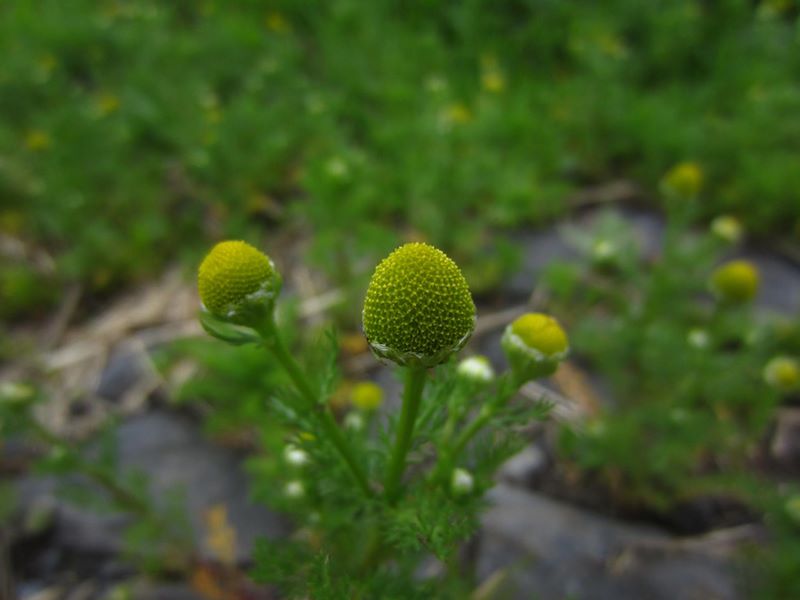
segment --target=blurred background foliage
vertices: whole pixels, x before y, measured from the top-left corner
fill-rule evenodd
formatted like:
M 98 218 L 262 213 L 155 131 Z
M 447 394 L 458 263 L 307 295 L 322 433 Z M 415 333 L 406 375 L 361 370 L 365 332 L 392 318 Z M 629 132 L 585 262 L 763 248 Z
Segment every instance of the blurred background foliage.
M 681 160 L 701 164 L 706 188 L 697 219 L 732 212 L 751 230 L 767 235 L 797 233 L 800 196 L 800 88 L 800 29 L 797 3 L 781 0 L 754 3 L 741 0 L 640 2 L 623 0 L 578 5 L 550 0 L 468 1 L 201 2 L 13 0 L 0 5 L 0 230 L 4 237 L 45 252 L 51 263 L 4 251 L 0 264 L 0 318 L 11 319 L 45 312 L 71 283 L 100 294 L 151 276 L 175 257 L 194 262 L 211 240 L 227 237 L 255 238 L 271 227 L 295 228 L 311 240 L 307 255 L 339 285 L 357 279 L 402 238 L 422 237 L 442 247 L 472 272 L 475 287 L 492 286 L 514 266 L 504 241 L 491 235 L 497 229 L 541 223 L 564 213 L 571 189 L 624 176 L 654 191 L 662 174 Z

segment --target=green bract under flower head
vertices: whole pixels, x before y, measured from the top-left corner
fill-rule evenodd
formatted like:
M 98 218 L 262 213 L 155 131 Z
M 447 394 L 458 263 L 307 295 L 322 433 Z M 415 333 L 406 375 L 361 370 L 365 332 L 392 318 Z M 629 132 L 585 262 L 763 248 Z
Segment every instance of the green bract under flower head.
M 461 349 L 473 332 L 475 320 L 475 308 L 466 280 L 456 264 L 440 250 L 423 243 L 409 243 L 395 250 L 377 266 L 368 286 L 363 312 L 363 330 L 372 349 L 378 357 L 390 359 L 402 365 L 433 366 L 443 361 L 451 354 Z
M 724 264 L 715 270 L 711 276 L 710 286 L 715 295 L 721 300 L 732 303 L 742 303 L 750 301 L 755 295 L 758 289 L 759 281 L 759 274 L 755 266 L 748 261 L 740 260 L 735 260 Z
M 501 340 L 502 347 L 517 378 L 523 381 L 552 374 L 557 368 L 559 363 L 565 359 L 569 351 L 569 342 L 566 334 L 558 322 L 552 317 L 539 313 L 528 313 L 519 317 L 507 327 Z
M 275 299 L 281 287 L 281 279 L 269 257 L 252 246 L 242 241 L 225 241 L 217 244 L 204 259 L 199 268 L 198 275 L 198 289 L 201 300 L 205 308 L 217 318 L 239 324 L 249 324 L 253 318 L 260 317 L 272 311 Z

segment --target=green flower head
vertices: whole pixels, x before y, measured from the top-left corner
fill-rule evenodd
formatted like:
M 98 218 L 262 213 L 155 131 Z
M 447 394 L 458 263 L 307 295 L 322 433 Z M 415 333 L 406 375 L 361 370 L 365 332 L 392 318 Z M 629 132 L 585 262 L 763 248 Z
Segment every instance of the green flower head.
M 722 301 L 733 304 L 745 303 L 753 299 L 757 292 L 759 284 L 759 272 L 752 263 L 742 260 L 735 260 L 726 263 L 715 270 L 711 275 L 710 286 L 713 293 Z
M 462 348 L 473 332 L 475 321 L 475 308 L 466 280 L 456 264 L 442 252 L 434 247 L 423 243 L 409 243 L 395 250 L 377 266 L 368 286 L 363 311 L 363 331 L 374 353 L 381 358 L 389 359 L 401 365 L 435 366 Z
M 198 271 L 198 290 L 204 308 L 219 319 L 239 324 L 252 324 L 252 320 L 272 311 L 275 299 L 281 287 L 281 279 L 269 257 L 252 246 L 242 241 L 225 241 L 217 244 L 203 260 Z
M 507 326 L 500 343 L 518 380 L 525 381 L 552 374 L 566 357 L 569 351 L 569 342 L 566 334 L 558 322 L 551 316 L 539 313 L 526 313 Z

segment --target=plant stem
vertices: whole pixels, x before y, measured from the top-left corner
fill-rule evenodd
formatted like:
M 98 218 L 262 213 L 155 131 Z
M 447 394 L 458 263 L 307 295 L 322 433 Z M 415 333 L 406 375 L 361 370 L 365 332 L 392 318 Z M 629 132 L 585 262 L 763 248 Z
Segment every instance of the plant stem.
M 521 387 L 522 383 L 513 376 L 509 374 L 505 379 L 498 382 L 499 386 L 497 396 L 483 406 L 477 416 L 464 428 L 450 447 L 444 450 L 438 466 L 434 473 L 434 477 L 447 477 L 454 468 L 459 455 L 478 432 L 489 423 L 499 409 L 503 407 L 513 396 L 516 391 Z
M 84 475 L 104 489 L 122 507 L 128 511 L 143 517 L 149 517 L 155 515 L 150 507 L 141 499 L 118 483 L 107 473 L 94 465 L 88 463 L 77 455 L 76 471 Z M 40 424 L 34 417 L 29 417 L 28 422 L 30 427 L 39 438 L 50 446 L 69 448 L 67 441 Z
M 308 379 L 298 364 L 292 356 L 276 327 L 274 320 L 270 318 L 259 331 L 266 346 L 272 353 L 287 373 L 307 404 L 307 408 L 315 415 L 325 435 L 334 446 L 347 465 L 356 481 L 366 496 L 372 496 L 373 494 L 365 474 L 338 426 L 328 406 L 319 402 L 318 397 L 309 384 Z
M 397 500 L 400 481 L 405 470 L 406 456 L 411 445 L 412 435 L 426 379 L 427 373 L 425 367 L 406 367 L 407 369 L 399 427 L 385 482 L 385 495 L 390 504 Z

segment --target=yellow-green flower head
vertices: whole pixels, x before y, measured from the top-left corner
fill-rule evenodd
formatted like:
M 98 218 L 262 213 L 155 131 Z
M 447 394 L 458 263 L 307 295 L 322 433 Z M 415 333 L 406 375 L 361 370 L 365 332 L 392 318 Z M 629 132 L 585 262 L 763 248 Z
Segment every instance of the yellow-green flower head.
M 733 244 L 737 243 L 743 238 L 743 228 L 739 220 L 732 216 L 728 215 L 720 215 L 712 220 L 710 227 L 711 231 L 715 236 L 723 241 Z
M 756 295 L 759 284 L 759 274 L 756 268 L 752 263 L 742 260 L 735 260 L 726 263 L 718 268 L 712 273 L 710 283 L 711 290 L 720 300 L 731 303 L 743 303 L 751 300 Z
M 372 349 L 377 356 L 395 361 L 401 365 L 433 366 L 444 361 L 449 355 L 461 349 L 473 332 L 475 321 L 475 308 L 466 280 L 457 265 L 441 251 L 425 243 L 409 243 L 395 250 L 377 266 L 368 286 L 363 312 L 363 331 Z
M 567 336 L 560 324 L 551 316 L 539 313 L 528 313 L 519 317 L 507 327 L 501 340 L 501 344 L 511 366 L 517 377 L 524 381 L 551 374 L 555 371 L 559 363 L 565 359 L 569 351 L 569 344 Z
M 275 299 L 281 287 L 281 279 L 269 257 L 254 247 L 242 241 L 225 241 L 217 244 L 203 260 L 198 270 L 198 290 L 204 308 L 217 317 L 234 323 L 247 324 L 255 317 L 273 309 Z
M 383 401 L 383 391 L 381 387 L 373 382 L 366 381 L 357 383 L 353 386 L 351 393 L 351 403 L 357 408 L 364 411 L 373 411 L 380 407 Z
M 690 199 L 695 198 L 699 193 L 703 184 L 703 173 L 699 165 L 693 162 L 683 162 L 676 165 L 668 171 L 662 180 L 662 187 L 665 193 L 683 198 Z
M 800 387 L 800 365 L 795 359 L 784 356 L 777 356 L 770 360 L 765 367 L 763 372 L 765 381 L 772 387 L 783 392 L 791 391 Z

